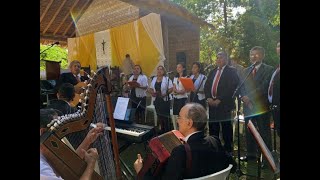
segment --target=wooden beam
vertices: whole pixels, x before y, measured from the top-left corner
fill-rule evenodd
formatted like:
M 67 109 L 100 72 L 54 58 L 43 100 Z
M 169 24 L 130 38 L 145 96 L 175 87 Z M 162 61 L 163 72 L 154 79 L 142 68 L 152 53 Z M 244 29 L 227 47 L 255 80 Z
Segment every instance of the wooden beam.
M 51 6 L 53 2 L 53 0 L 51 0 L 47 6 L 45 10 L 42 14 L 40 18 L 40 24 L 41 22 L 49 9 Z
M 68 16 L 69 18 L 70 14 L 71 13 L 67 13 L 59 25 L 56 29 L 53 34 L 55 35 L 60 29 L 61 27 L 65 22 Z M 75 0 L 71 8 L 70 7 L 70 12 L 72 12 L 73 8 L 76 6 L 79 1 L 80 0 Z
M 63 1 L 60 5 L 58 9 L 58 11 L 57 9 L 55 13 L 48 24 L 42 33 L 45 34 L 48 29 L 51 25 L 57 16 L 60 12 L 66 1 L 67 0 L 63 0 Z
M 68 32 L 70 28 L 73 23 L 76 24 L 76 23 L 80 18 L 83 14 L 86 9 L 86 7 L 88 7 L 92 1 L 93 0 L 88 0 L 84 5 L 79 12 L 79 13 L 75 20 L 74 21 L 72 20 L 70 24 L 68 26 L 63 34 L 63 36 L 65 36 L 67 32 Z
M 70 37 L 74 37 L 75 34 L 77 29 L 75 28 L 74 32 L 72 33 Z
M 60 41 L 64 42 L 67 42 L 67 38 L 69 37 L 65 36 L 57 35 L 49 34 L 40 34 L 40 39 L 42 39 L 51 40 L 56 42 L 57 41 L 62 42 Z

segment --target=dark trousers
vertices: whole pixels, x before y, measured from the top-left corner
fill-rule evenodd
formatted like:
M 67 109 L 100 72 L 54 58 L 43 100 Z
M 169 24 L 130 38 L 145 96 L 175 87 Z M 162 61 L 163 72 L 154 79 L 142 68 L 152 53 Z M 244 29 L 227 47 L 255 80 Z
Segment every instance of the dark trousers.
M 154 102 L 155 108 L 157 115 L 158 121 L 160 122 L 161 128 L 160 133 L 158 134 L 162 134 L 171 130 L 170 125 L 170 101 L 165 101 L 161 98 L 158 98 L 158 96 Z
M 179 98 L 181 99 L 174 98 L 173 107 L 173 115 L 179 115 L 179 113 L 182 107 L 186 104 L 187 98 Z
M 190 97 L 190 102 L 198 103 L 202 105 L 206 110 L 207 108 L 206 99 L 200 100 L 198 99 L 198 95 L 194 95 L 196 94 L 193 92 L 191 92 Z
M 220 125 L 221 123 L 222 130 L 222 134 L 224 143 L 224 147 L 227 152 L 233 152 L 233 129 L 232 124 L 231 111 L 220 110 L 216 108 L 210 107 L 209 108 L 209 134 L 212 135 L 219 137 L 220 131 Z
M 248 122 L 250 119 L 261 136 L 265 143 L 269 149 L 270 151 L 272 148 L 271 132 L 270 125 L 270 119 L 271 113 L 269 112 L 267 112 L 260 115 L 255 116 L 251 117 L 245 117 L 245 126 L 247 127 Z M 246 127 L 246 138 L 247 152 L 247 156 L 252 157 L 259 157 L 259 154 L 257 154 L 259 148 L 259 152 L 260 152 L 260 148 L 257 145 L 256 141 L 255 140 L 250 131 Z
M 277 134 L 280 138 L 280 108 L 274 108 L 272 112 L 274 123 L 274 128 L 276 129 L 277 133 Z

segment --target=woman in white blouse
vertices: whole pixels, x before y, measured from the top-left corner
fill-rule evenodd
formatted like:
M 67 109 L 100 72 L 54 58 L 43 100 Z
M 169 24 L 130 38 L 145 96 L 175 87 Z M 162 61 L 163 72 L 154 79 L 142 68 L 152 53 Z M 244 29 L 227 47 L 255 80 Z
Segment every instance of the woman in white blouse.
M 199 62 L 194 62 L 192 66 L 192 74 L 190 77 L 193 81 L 195 89 L 190 93 L 190 100 L 191 102 L 195 102 L 201 104 L 206 110 L 206 103 L 204 91 L 204 87 L 206 80 L 207 79 L 205 75 L 201 73 L 201 66 Z
M 131 106 L 132 108 L 136 108 L 135 119 L 136 122 L 138 123 L 142 123 L 145 117 L 146 99 L 146 90 L 148 86 L 148 80 L 146 76 L 142 72 L 141 66 L 139 65 L 135 65 L 133 71 L 133 75 L 131 75 L 128 82 L 135 82 L 137 83 L 135 84 L 131 84 L 131 85 L 128 83 L 128 85 L 130 89 L 130 94 Z
M 176 67 L 177 74 L 176 75 L 173 80 L 173 95 L 174 99 L 173 106 L 173 112 L 174 118 L 176 118 L 180 111 L 182 107 L 186 104 L 188 96 L 186 91 L 185 90 L 185 89 L 179 78 L 182 77 L 186 77 L 187 75 L 185 65 L 182 63 L 178 63 Z
M 161 128 L 159 134 L 162 134 L 171 130 L 169 122 L 170 114 L 170 103 L 171 97 L 170 93 L 172 92 L 173 87 L 172 82 L 167 75 L 166 70 L 162 65 L 161 65 L 157 67 L 157 76 L 153 77 L 149 88 L 148 91 L 152 96 L 152 100 L 156 110 L 158 120 L 159 120 Z

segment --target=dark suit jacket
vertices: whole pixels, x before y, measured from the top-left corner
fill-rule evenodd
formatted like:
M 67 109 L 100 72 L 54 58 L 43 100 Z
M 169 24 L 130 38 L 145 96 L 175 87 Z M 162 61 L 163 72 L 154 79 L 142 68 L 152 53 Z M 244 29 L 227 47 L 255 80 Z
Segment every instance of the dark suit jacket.
M 220 78 L 217 89 L 217 97 L 221 102 L 218 106 L 217 108 L 225 111 L 229 111 L 235 108 L 235 100 L 232 96 L 239 83 L 239 78 L 237 74 L 237 72 L 235 68 L 228 65 L 226 65 L 220 77 Z M 212 91 L 211 91 L 213 84 L 213 80 L 217 71 L 217 67 L 209 73 L 208 78 L 206 82 L 204 87 L 205 97 L 208 98 L 212 98 Z
M 272 74 L 274 70 L 274 68 L 264 63 L 262 63 L 256 74 L 254 78 L 250 75 L 242 87 L 240 92 L 241 96 L 248 96 L 251 101 L 253 104 L 254 109 L 253 110 L 249 110 L 249 109 L 245 104 L 244 107 L 244 113 L 248 115 L 253 114 L 261 113 L 262 112 L 266 112 L 269 110 L 269 106 L 270 104 L 268 100 L 268 89 Z M 253 67 L 249 67 L 244 70 L 244 72 L 241 77 L 241 81 L 243 81 L 246 76 L 250 71 Z
M 73 85 L 79 84 L 78 83 L 78 82 L 75 76 L 70 72 L 66 73 L 63 73 L 61 74 L 57 84 L 55 88 L 58 92 L 58 90 L 61 85 L 61 84 L 65 83 L 69 83 Z M 81 76 L 80 78 L 81 82 L 85 82 L 83 81 L 90 79 L 86 76 Z
M 149 177 L 144 179 L 179 180 L 187 178 L 192 178 L 199 177 L 211 174 L 227 168 L 229 164 L 234 164 L 234 167 L 236 167 L 235 161 L 233 160 L 231 156 L 227 155 L 224 150 L 219 139 L 215 137 L 210 136 L 206 137 L 203 132 L 199 132 L 190 136 L 187 142 L 190 146 L 192 159 L 191 170 L 187 171 L 186 166 L 186 153 L 184 145 L 180 145 L 174 148 L 160 176 L 156 177 Z
M 52 108 L 58 110 L 58 115 L 61 116 L 66 114 L 70 114 L 75 113 L 77 109 L 73 107 L 70 106 L 66 101 L 58 99 L 53 99 L 55 100 L 51 100 L 49 106 L 48 104 L 47 108 Z
M 275 75 L 274 80 L 273 88 L 272 103 L 273 105 L 277 105 L 280 106 L 280 71 L 279 73 Z

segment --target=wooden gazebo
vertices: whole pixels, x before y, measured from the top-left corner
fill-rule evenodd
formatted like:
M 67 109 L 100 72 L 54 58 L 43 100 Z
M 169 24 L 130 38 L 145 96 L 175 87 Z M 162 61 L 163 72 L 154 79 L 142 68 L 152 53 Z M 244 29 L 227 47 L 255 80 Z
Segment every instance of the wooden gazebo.
M 199 52 L 200 26 L 205 26 L 214 27 L 186 10 L 186 9 L 173 3 L 168 0 L 58 0 L 40 0 L 40 43 L 45 44 L 50 44 L 58 41 L 62 46 L 67 46 L 67 39 L 92 33 L 104 30 L 134 21 L 152 12 L 160 14 L 163 34 L 164 51 L 169 63 L 169 69 L 173 68 L 176 64 L 176 60 L 183 60 L 187 62 L 199 60 Z

